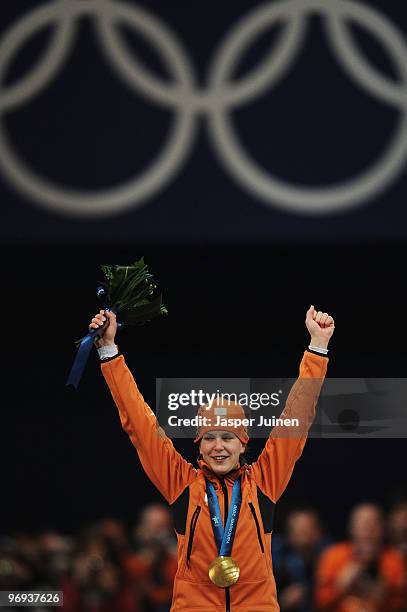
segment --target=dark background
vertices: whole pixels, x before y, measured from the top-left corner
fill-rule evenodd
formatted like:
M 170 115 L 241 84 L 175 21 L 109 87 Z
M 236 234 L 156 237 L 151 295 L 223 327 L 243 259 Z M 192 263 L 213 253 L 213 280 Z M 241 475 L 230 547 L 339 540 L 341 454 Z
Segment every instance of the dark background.
M 259 377 L 296 376 L 301 355 L 308 339 L 304 324 L 305 312 L 311 302 L 335 315 L 336 329 L 330 348 L 330 377 L 405 377 L 405 323 L 406 299 L 403 289 L 405 250 L 404 245 L 384 245 L 380 248 L 348 247 L 213 248 L 159 248 L 131 246 L 106 249 L 96 245 L 91 248 L 3 248 L 3 334 L 2 407 L 3 491 L 3 527 L 38 528 L 50 525 L 67 531 L 95 518 L 111 514 L 132 523 L 144 503 L 160 497 L 141 470 L 135 451 L 121 428 L 116 410 L 99 370 L 97 355 L 92 354 L 78 392 L 64 386 L 75 353 L 74 340 L 82 336 L 97 305 L 93 288 L 101 277 L 98 264 L 107 261 L 129 263 L 143 253 L 151 270 L 161 282 L 169 314 L 119 336 L 119 344 L 148 402 L 155 406 L 155 377 Z M 362 436 L 358 439 L 310 439 L 288 488 L 277 508 L 277 526 L 281 525 L 287 509 L 301 502 L 316 506 L 337 537 L 343 535 L 348 511 L 358 500 L 375 500 L 388 507 L 397 496 L 405 492 L 405 439 L 367 439 Z M 177 447 L 193 462 L 198 452 L 191 441 L 174 440 Z M 252 440 L 250 458 L 254 460 L 264 441 Z

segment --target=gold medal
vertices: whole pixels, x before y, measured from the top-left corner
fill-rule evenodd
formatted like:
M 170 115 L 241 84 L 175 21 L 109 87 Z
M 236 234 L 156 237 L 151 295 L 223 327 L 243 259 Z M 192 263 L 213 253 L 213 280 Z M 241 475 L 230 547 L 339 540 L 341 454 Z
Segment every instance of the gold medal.
M 211 564 L 209 568 L 209 578 L 215 585 L 221 588 L 229 587 L 237 582 L 240 574 L 240 569 L 237 563 L 231 557 L 225 556 L 218 556 Z

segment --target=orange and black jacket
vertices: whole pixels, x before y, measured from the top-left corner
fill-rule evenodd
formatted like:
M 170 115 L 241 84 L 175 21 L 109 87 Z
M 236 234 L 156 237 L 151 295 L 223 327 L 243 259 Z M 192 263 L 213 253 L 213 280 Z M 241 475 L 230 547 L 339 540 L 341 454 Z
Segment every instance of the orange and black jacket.
M 281 416 L 287 419 L 298 418 L 301 430 L 290 431 L 282 426 L 274 427 L 262 452 L 254 463 L 244 465 L 220 479 L 200 460 L 198 470 L 177 452 L 171 440 L 159 426 L 155 415 L 143 399 L 122 355 L 102 363 L 102 371 L 118 409 L 122 425 L 136 449 L 145 472 L 171 506 L 178 543 L 178 568 L 174 583 L 171 612 L 273 612 L 279 610 L 272 568 L 271 549 L 272 525 L 275 504 L 285 489 L 290 478 L 296 461 L 301 455 L 315 410 L 328 362 L 326 357 L 305 350 L 300 366 L 299 377 L 291 389 Z M 210 581 L 208 575 L 209 564 L 218 556 L 206 499 L 206 478 L 213 482 L 218 498 L 224 524 L 234 480 L 241 475 L 242 503 L 233 546 L 232 555 L 240 567 L 240 576 L 237 583 L 226 589 L 219 588 Z

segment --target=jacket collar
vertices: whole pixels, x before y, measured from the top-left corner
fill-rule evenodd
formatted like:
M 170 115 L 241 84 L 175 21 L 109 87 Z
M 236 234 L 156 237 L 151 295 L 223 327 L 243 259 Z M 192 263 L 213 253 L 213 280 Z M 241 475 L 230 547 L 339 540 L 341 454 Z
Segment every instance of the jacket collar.
M 229 472 L 223 476 L 219 476 L 214 473 L 206 462 L 201 458 L 198 462 L 199 467 L 206 478 L 216 486 L 214 487 L 220 486 L 222 479 L 227 484 L 233 484 L 238 477 L 243 475 L 247 472 L 249 468 L 249 464 L 244 464 L 237 468 Z

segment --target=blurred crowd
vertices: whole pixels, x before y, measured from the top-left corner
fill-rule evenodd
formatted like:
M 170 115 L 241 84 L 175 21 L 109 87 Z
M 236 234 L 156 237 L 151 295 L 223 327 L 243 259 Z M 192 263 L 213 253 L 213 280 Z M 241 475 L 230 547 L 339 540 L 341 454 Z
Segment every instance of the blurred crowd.
M 63 606 L 54 609 L 66 612 L 169 612 L 172 593 L 172 586 L 177 566 L 176 555 L 176 539 L 172 526 L 172 519 L 167 507 L 160 504 L 153 504 L 144 508 L 135 527 L 129 530 L 121 521 L 110 518 L 91 524 L 73 537 L 46 531 L 35 535 L 18 532 L 11 537 L 2 535 L 0 541 L 0 590 L 63 590 Z M 29 609 L 49 611 L 53 608 L 33 607 Z
M 407 611 L 407 501 L 395 505 L 386 518 L 380 506 L 370 503 L 359 504 L 352 509 L 348 522 L 348 540 L 337 543 L 332 542 L 315 509 L 307 508 L 294 510 L 287 517 L 284 535 L 276 534 L 273 539 L 273 563 L 281 610 L 297 612 L 364 612 Z
M 173 580 L 176 570 L 176 541 L 169 509 L 159 504 L 152 504 L 144 508 L 136 525 L 130 529 L 117 519 L 104 519 L 85 528 L 79 533 L 69 537 L 49 530 L 38 534 L 18 533 L 0 536 L 0 590 L 63 590 L 64 605 L 54 609 L 69 612 L 169 612 Z M 273 535 L 273 566 L 282 611 L 305 612 L 368 612 L 407 611 L 407 501 L 399 502 L 385 517 L 380 506 L 369 503 L 357 505 L 351 511 L 348 523 L 348 540 L 340 542 L 333 542 L 316 511 L 311 508 L 299 508 L 290 512 L 286 518 L 284 531 Z M 52 610 L 37 606 L 34 611 Z

